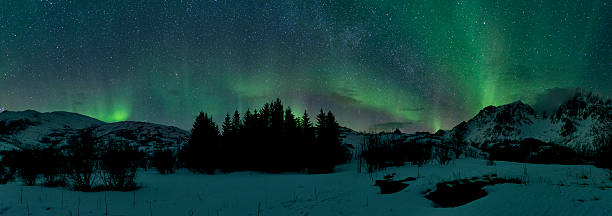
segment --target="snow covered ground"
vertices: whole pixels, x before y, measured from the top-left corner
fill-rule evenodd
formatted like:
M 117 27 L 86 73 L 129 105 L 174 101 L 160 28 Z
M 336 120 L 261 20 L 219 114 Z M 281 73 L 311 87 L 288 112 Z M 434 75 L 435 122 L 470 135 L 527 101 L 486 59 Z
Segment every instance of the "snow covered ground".
M 213 175 L 193 174 L 185 170 L 179 170 L 176 174 L 162 175 L 153 170 L 140 172 L 137 181 L 143 187 L 135 192 L 104 192 L 90 193 L 69 191 L 61 188 L 49 188 L 38 186 L 27 187 L 16 181 L 0 187 L 0 215 L 79 215 L 191 215 L 380 215 L 589 215 L 612 215 L 612 184 L 605 170 L 586 165 L 573 166 L 565 165 L 544 165 L 498 162 L 493 166 L 487 166 L 485 160 L 473 159 L 459 159 L 446 166 L 431 164 L 422 167 L 406 166 L 390 169 L 372 174 L 358 173 L 356 163 L 339 166 L 337 173 L 323 175 L 289 174 L 265 174 L 246 172 Z M 527 185 L 505 184 L 484 187 L 490 195 L 457 208 L 438 208 L 422 194 L 428 189 L 435 189 L 436 182 L 467 178 L 495 173 L 501 177 L 519 177 L 528 179 Z M 394 194 L 379 195 L 379 188 L 373 186 L 374 181 L 390 173 L 396 173 L 398 178 L 421 176 L 415 181 L 411 181 L 406 189 Z

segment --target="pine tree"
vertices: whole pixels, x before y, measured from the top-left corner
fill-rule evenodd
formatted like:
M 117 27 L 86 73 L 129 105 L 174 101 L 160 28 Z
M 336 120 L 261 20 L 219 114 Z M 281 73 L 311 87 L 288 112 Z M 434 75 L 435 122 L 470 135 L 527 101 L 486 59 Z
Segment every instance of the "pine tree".
M 280 100 L 280 99 L 277 98 L 272 104 L 271 108 L 271 112 L 270 127 L 274 132 L 274 133 L 278 133 L 282 130 L 283 126 L 283 122 L 284 118 L 283 113 L 283 106 Z
M 187 145 L 183 148 L 182 157 L 186 167 L 194 171 L 201 172 L 211 173 L 219 167 L 220 139 L 219 129 L 214 122 L 211 117 L 204 113 L 200 113 L 196 119 L 193 127 L 191 131 L 191 135 Z
M 299 166 L 302 169 L 307 169 L 310 164 L 316 159 L 314 154 L 317 154 L 314 144 L 315 135 L 313 130 L 311 121 L 309 116 L 306 110 L 305 110 L 303 115 L 301 119 L 300 128 L 300 133 L 298 142 L 299 144 L 298 149 L 301 150 L 297 153 L 296 158 L 300 161 Z
M 255 144 L 257 144 L 256 123 L 257 125 L 257 111 L 255 110 L 253 115 L 250 110 L 251 109 L 247 109 L 244 118 L 242 129 L 241 129 L 239 142 L 241 147 L 240 151 L 242 151 L 240 161 L 241 167 L 245 170 L 252 170 L 256 166 L 253 162 L 257 159 L 255 157 L 257 154 L 257 149 Z
M 300 152 L 298 140 L 298 134 L 299 132 L 295 117 L 292 113 L 291 109 L 287 108 L 285 111 L 284 118 L 285 118 L 283 123 L 284 129 L 283 129 L 281 150 L 283 151 L 281 160 L 284 164 L 283 171 L 298 171 L 302 169 L 299 165 L 301 159 L 297 156 Z
M 222 129 L 223 133 L 222 136 L 222 148 L 220 152 L 218 152 L 221 158 L 222 163 L 220 167 L 224 172 L 234 171 L 237 165 L 237 159 L 235 142 L 236 136 L 236 132 L 234 129 L 234 125 L 231 118 L 229 114 L 227 114 L 222 125 Z
M 304 130 L 305 131 L 310 129 L 312 126 L 312 122 L 311 124 L 309 116 L 308 114 L 306 110 L 305 110 L 301 120 L 301 125 L 300 123 L 302 130 Z
M 238 110 L 235 110 L 232 120 L 232 129 L 234 134 L 232 135 L 238 136 L 238 134 L 241 128 L 242 128 L 242 124 Z
M 295 133 L 296 129 L 297 129 L 297 125 L 295 117 L 292 113 L 292 110 L 289 108 L 287 108 L 285 112 L 285 122 L 284 120 L 285 131 L 288 133 Z
M 254 117 L 250 110 L 251 109 L 247 109 L 247 111 L 245 113 L 243 124 L 243 129 L 248 130 L 252 130 L 250 129 L 254 128 Z
M 315 156 L 316 160 L 311 163 L 309 168 L 309 172 L 314 173 L 328 173 L 333 172 L 333 168 L 337 165 L 345 162 L 348 157 L 348 152 L 342 145 L 340 137 L 339 126 L 331 112 L 325 114 L 322 109 L 317 116 L 317 138 L 316 136 L 313 152 L 319 154 Z
M 333 166 L 341 164 L 345 162 L 348 158 L 348 151 L 342 144 L 342 140 L 340 136 L 340 127 L 335 118 L 335 117 L 331 111 L 328 111 L 326 118 L 329 137 L 330 146 L 329 147 L 333 155 L 331 156 L 330 160 Z
M 230 115 L 228 114 L 227 113 L 224 121 L 222 125 L 223 137 L 229 137 L 232 135 L 233 131 L 233 126 Z
M 265 129 L 269 128 L 270 124 L 270 107 L 269 103 L 266 103 L 260 111 L 259 118 L 259 123 L 260 125 L 258 127 Z
M 326 116 L 324 112 L 323 113 L 323 109 L 321 109 L 319 114 L 318 114 L 316 118 L 317 118 L 317 128 L 327 128 L 326 123 L 327 123 L 326 118 Z
M 265 161 L 265 166 L 268 170 L 265 171 L 276 173 L 282 172 L 286 164 L 286 146 L 283 145 L 283 130 L 284 112 L 283 107 L 281 102 L 278 98 L 272 102 L 269 108 L 269 120 L 270 120 L 268 129 L 266 135 L 267 139 L 263 142 L 268 145 L 264 148 L 265 154 L 264 153 Z

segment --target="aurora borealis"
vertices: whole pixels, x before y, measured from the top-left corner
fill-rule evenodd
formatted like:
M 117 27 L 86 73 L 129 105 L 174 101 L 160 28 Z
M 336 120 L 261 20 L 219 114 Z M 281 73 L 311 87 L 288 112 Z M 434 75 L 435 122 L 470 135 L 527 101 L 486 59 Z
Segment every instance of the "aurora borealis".
M 400 127 L 406 131 L 447 129 L 471 117 L 486 105 L 499 105 L 518 100 L 533 103 L 550 89 L 579 87 L 612 96 L 612 2 L 548 0 L 538 1 L 492 1 L 484 0 L 462 1 L 295 1 L 291 0 L 249 1 L 99 1 L 7 0 L 0 2 L 0 106 L 10 110 L 69 111 L 81 113 L 107 121 L 137 120 L 172 125 L 188 129 L 199 111 L 210 112 L 215 120 L 221 120 L 225 112 L 255 108 L 278 97 L 298 114 L 306 109 L 315 114 L 320 108 L 333 110 L 340 123 L 357 130 Z

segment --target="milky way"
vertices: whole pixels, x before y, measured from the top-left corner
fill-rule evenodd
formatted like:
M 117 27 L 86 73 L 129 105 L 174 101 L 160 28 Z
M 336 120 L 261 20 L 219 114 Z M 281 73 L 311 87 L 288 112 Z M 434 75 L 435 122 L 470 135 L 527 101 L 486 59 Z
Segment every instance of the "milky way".
M 243 1 L 57 1 L 4 0 L 0 2 L 0 106 L 9 110 L 74 111 L 108 121 L 137 120 L 173 125 L 188 129 L 198 111 L 210 112 L 217 121 L 227 112 L 255 108 L 278 97 L 299 114 L 306 108 L 312 113 L 322 108 L 334 111 L 340 123 L 358 130 L 382 129 L 399 127 L 407 131 L 447 129 L 469 118 L 487 105 L 499 105 L 518 100 L 533 103 L 550 89 L 581 87 L 608 95 L 612 94 L 612 9 L 607 1 L 476 1 L 294 1 L 290 0 Z

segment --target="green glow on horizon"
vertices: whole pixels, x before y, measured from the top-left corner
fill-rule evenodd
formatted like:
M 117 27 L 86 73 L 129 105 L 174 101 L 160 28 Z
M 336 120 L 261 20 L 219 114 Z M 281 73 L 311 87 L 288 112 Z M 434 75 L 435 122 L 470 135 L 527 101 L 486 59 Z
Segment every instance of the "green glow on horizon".
M 110 121 L 114 122 L 123 121 L 127 120 L 129 116 L 130 113 L 126 110 L 114 110 L 112 114 L 111 115 L 111 119 Z
M 441 0 L 333 1 L 317 4 L 272 0 L 267 5 L 249 1 L 198 1 L 187 4 L 143 4 L 127 0 L 118 5 L 93 0 L 84 4 L 67 1 L 49 2 L 28 1 L 3 4 L 0 24 L 0 104 L 11 110 L 70 111 L 85 114 L 107 122 L 140 120 L 189 128 L 198 112 L 207 112 L 220 122 L 227 112 L 251 110 L 279 97 L 299 117 L 306 108 L 313 118 L 320 108 L 333 111 L 339 122 L 359 130 L 386 123 L 400 123 L 416 130 L 449 129 L 490 105 L 500 105 L 519 100 L 534 103 L 539 95 L 553 88 L 581 87 L 611 95 L 610 70 L 611 3 L 604 0 L 582 1 Z M 86 19 L 78 15 L 88 10 Z
M 129 104 L 125 101 L 118 100 L 113 102 L 109 105 L 105 104 L 98 104 L 97 107 L 91 107 L 88 109 L 82 111 L 76 110 L 72 110 L 74 111 L 107 122 L 116 122 L 125 121 L 129 119 L 131 115 L 131 109 Z
M 434 133 L 441 129 L 441 123 L 439 117 L 435 116 L 434 115 L 432 124 L 433 130 Z

